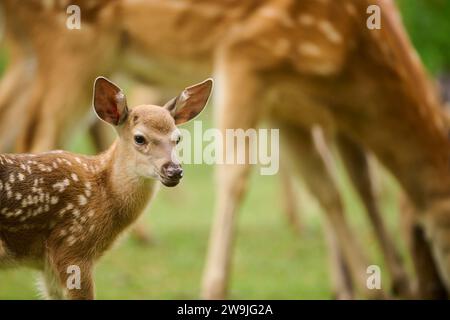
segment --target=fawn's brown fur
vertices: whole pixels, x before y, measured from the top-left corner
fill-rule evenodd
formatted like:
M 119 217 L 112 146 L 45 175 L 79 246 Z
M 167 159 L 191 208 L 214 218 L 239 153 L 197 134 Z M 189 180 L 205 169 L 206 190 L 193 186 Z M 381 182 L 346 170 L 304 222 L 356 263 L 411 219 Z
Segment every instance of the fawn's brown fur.
M 188 88 L 178 97 L 162 107 L 151 105 L 141 105 L 128 110 L 125 97 L 119 88 L 104 78 L 97 78 L 95 87 L 94 104 L 96 112 L 101 119 L 115 126 L 119 137 L 106 152 L 96 156 L 82 156 L 63 151 L 56 151 L 38 154 L 20 154 L 0 155 L 0 266 L 30 265 L 43 270 L 48 296 L 52 298 L 90 299 L 94 297 L 92 274 L 95 261 L 108 249 L 119 234 L 137 219 L 156 190 L 159 179 L 166 186 L 176 186 L 182 176 L 181 166 L 172 153 L 180 134 L 175 125 L 184 123 L 199 114 L 206 104 L 212 87 L 211 79 Z M 81 289 L 65 290 L 68 267 L 73 265 L 80 267 Z

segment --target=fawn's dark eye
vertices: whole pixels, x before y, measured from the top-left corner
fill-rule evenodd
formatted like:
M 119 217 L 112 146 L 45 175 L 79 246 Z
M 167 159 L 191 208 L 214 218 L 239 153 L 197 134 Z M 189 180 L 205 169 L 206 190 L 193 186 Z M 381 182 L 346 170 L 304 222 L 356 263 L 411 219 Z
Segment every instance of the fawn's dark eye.
M 181 136 L 178 136 L 176 142 L 177 145 L 181 140 Z
M 144 136 L 140 135 L 135 135 L 134 138 L 135 143 L 138 145 L 144 145 L 146 142 L 146 140 Z

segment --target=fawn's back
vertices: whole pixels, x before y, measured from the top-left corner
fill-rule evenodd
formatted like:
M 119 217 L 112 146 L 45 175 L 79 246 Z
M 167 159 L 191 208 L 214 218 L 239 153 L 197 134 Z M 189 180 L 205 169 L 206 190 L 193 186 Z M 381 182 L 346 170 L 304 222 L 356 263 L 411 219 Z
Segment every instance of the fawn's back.
M 37 155 L 26 154 L 14 155 L 0 155 L 0 240 L 4 242 L 15 260 L 28 259 L 33 260 L 42 256 L 48 241 L 62 244 L 66 247 L 76 247 L 80 244 L 85 245 L 99 239 L 95 237 L 89 241 L 90 235 L 94 235 L 95 229 L 106 229 L 111 222 L 103 218 L 100 213 L 106 211 L 106 206 L 111 206 L 111 202 L 108 198 L 108 186 L 105 182 L 106 168 L 101 156 L 97 157 L 90 157 L 75 155 L 61 151 L 56 151 Z

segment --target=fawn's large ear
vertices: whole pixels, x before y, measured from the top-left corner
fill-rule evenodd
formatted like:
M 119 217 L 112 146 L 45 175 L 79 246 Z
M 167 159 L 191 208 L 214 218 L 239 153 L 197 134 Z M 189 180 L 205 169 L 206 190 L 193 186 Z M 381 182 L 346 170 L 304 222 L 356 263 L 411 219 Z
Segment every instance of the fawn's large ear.
M 187 88 L 178 96 L 169 101 L 164 107 L 171 113 L 175 120 L 175 124 L 178 125 L 186 122 L 194 118 L 203 110 L 207 103 L 212 90 L 213 83 L 213 79 L 208 79 L 200 83 Z
M 128 115 L 128 111 L 126 98 L 121 89 L 109 80 L 103 77 L 99 77 L 95 80 L 94 89 L 93 105 L 96 113 L 100 119 L 115 126 L 122 124 Z

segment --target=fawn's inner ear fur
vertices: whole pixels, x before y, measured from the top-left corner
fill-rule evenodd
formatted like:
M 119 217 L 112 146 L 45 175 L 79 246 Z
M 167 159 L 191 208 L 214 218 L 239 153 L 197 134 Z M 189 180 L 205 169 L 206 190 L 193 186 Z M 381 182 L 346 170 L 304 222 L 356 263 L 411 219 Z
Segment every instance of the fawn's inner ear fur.
M 200 83 L 187 88 L 178 96 L 169 101 L 164 107 L 171 113 L 175 120 L 176 125 L 184 123 L 196 117 L 203 110 L 207 103 L 212 90 L 213 83 L 212 79 L 208 79 Z
M 99 77 L 95 80 L 94 89 L 94 96 L 93 101 L 94 109 L 99 118 L 106 122 L 116 126 L 122 124 L 127 117 L 128 113 L 126 98 L 124 94 L 120 88 L 109 80 L 103 77 Z

